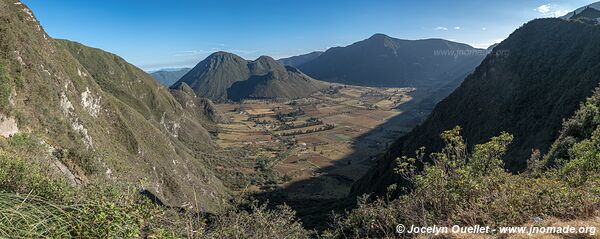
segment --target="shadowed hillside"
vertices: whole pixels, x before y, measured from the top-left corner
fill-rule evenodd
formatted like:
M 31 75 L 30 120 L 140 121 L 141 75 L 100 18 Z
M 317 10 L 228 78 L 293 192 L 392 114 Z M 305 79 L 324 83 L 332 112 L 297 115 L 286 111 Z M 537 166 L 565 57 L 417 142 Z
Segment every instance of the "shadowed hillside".
M 315 59 L 324 53 L 320 51 L 316 51 L 307 54 L 289 57 L 290 58 L 283 58 L 278 60 L 280 63 L 287 66 L 298 67 L 306 63 Z
M 315 59 L 299 66 L 299 69 L 315 79 L 332 82 L 355 85 L 392 87 L 437 87 L 447 85 L 453 82 L 457 85 L 461 82 L 462 78 L 476 67 L 486 55 L 486 51 L 482 49 L 477 49 L 468 45 L 439 39 L 415 40 L 405 40 L 397 39 L 381 34 L 375 34 L 370 38 L 345 47 L 337 47 L 331 48 Z
M 390 184 L 401 181 L 399 177 L 393 173 L 396 158 L 402 155 L 413 155 L 416 150 L 423 146 L 427 147 L 427 152 L 437 151 L 444 145 L 439 136 L 443 131 L 460 124 L 466 141 L 472 144 L 479 144 L 503 131 L 514 134 L 514 140 L 503 158 L 507 168 L 515 172 L 524 170 L 528 159 L 534 148 L 546 153 L 557 135 L 563 120 L 571 115 L 583 100 L 591 94 L 600 81 L 600 46 L 598 42 L 600 35 L 600 28 L 594 25 L 555 19 L 540 19 L 528 23 L 516 31 L 496 48 L 455 92 L 438 104 L 425 122 L 410 133 L 396 142 L 383 160 L 360 181 L 354 186 L 353 195 L 372 192 L 382 195 Z

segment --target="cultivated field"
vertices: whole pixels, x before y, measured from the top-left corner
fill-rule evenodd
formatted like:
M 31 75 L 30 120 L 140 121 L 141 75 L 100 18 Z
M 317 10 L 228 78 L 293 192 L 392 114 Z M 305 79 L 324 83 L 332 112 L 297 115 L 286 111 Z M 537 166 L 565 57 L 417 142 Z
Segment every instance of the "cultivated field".
M 264 170 L 264 166 L 280 175 L 281 180 L 274 183 L 271 188 L 280 188 L 290 200 L 315 199 L 334 199 L 346 196 L 353 182 L 361 177 L 378 158 L 380 152 L 384 152 L 391 142 L 418 124 L 422 118 L 422 114 L 409 108 L 402 111 L 398 107 L 412 100 L 410 93 L 415 89 L 409 88 L 379 88 L 335 85 L 329 89 L 316 93 L 311 97 L 283 102 L 277 101 L 269 101 L 249 100 L 242 103 L 217 105 L 218 109 L 232 120 L 229 124 L 221 124 L 217 142 L 226 149 L 242 149 L 249 154 L 248 160 L 259 160 L 267 163 L 248 170 Z

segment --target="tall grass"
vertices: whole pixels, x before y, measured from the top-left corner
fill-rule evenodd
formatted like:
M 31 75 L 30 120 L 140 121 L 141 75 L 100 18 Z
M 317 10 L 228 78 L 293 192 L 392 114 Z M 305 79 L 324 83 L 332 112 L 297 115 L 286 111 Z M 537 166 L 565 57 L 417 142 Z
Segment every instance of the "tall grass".
M 32 195 L 22 195 L 11 193 L 0 193 L 0 238 L 65 238 L 70 237 L 72 228 L 74 228 L 77 223 L 68 211 L 74 209 L 53 204 L 39 197 Z

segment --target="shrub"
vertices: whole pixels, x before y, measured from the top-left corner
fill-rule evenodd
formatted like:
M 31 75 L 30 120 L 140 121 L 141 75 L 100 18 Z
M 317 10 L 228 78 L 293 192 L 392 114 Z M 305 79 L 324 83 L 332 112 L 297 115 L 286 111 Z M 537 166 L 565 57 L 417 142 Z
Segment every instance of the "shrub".
M 565 162 L 563 166 L 559 169 L 559 176 L 574 186 L 579 186 L 592 179 L 596 179 L 600 171 L 600 126 L 593 133 L 591 137 L 575 144 L 570 148 L 568 150 L 569 160 Z
M 312 233 L 305 230 L 295 217 L 293 210 L 284 206 L 271 210 L 253 203 L 248 210 L 242 210 L 240 206 L 215 217 L 214 222 L 207 227 L 205 219 L 199 214 L 174 208 L 162 207 L 154 204 L 148 199 L 140 195 L 138 188 L 128 185 L 114 184 L 110 185 L 100 182 L 76 188 L 68 184 L 59 178 L 55 178 L 43 172 L 38 165 L 26 162 L 13 154 L 0 149 L 0 238 L 137 238 L 142 237 L 155 238 L 275 238 L 284 235 L 288 238 L 308 238 Z M 38 140 L 25 135 L 18 135 L 9 142 L 11 150 L 31 152 L 40 149 Z
M 221 216 L 217 217 L 215 224 L 209 228 L 207 232 L 204 236 L 208 238 L 274 238 L 310 238 L 311 232 L 305 230 L 295 217 L 295 212 L 287 206 L 280 206 L 274 210 L 267 209 L 265 205 L 259 206 L 255 203 L 252 203 L 249 211 L 239 209 L 231 211 Z
M 23 194 L 43 196 L 47 199 L 55 201 L 63 200 L 71 195 L 71 188 L 64 180 L 56 179 L 54 180 L 49 178 L 41 172 L 38 166 L 29 164 L 17 157 L 10 156 L 7 152 L 0 150 L 0 192 L 6 192 L 18 194 Z
M 117 185 L 109 186 L 105 184 L 91 185 L 80 188 L 73 187 L 60 177 L 49 174 L 49 170 L 42 170 L 41 165 L 28 162 L 21 158 L 16 154 L 25 154 L 36 155 L 35 152 L 44 153 L 47 158 L 49 153 L 35 138 L 27 135 L 15 135 L 0 151 L 0 238 L 63 238 L 67 237 L 86 238 L 128 238 L 140 236 L 143 222 L 151 218 L 151 214 L 157 209 L 149 201 L 139 196 L 134 187 Z M 42 159 L 43 155 L 38 155 L 31 159 Z M 15 151 L 7 152 L 4 148 Z
M 345 218 L 336 215 L 332 229 L 325 233 L 325 237 L 334 238 L 396 238 L 395 229 L 396 224 L 423 226 L 430 225 L 484 225 L 494 227 L 500 226 L 519 225 L 528 221 L 535 217 L 556 217 L 566 219 L 571 219 L 593 215 L 599 204 L 598 191 L 589 188 L 598 188 L 598 182 L 585 181 L 591 177 L 581 176 L 580 186 L 575 186 L 566 182 L 552 173 L 548 173 L 537 177 L 531 177 L 527 174 L 514 175 L 505 171 L 501 159 L 513 137 L 505 133 L 493 138 L 487 143 L 475 146 L 473 151 L 469 153 L 458 128 L 442 133 L 442 138 L 447 146 L 440 152 L 430 154 L 430 162 L 423 162 L 422 151 L 417 152 L 417 158 L 398 158 L 396 171 L 413 184 L 412 190 L 396 199 L 390 200 L 377 199 L 369 203 L 364 199 L 360 200 L 358 208 L 348 213 Z M 573 172 L 567 168 L 577 168 L 587 172 L 598 172 L 597 165 L 597 142 L 584 141 L 573 148 L 583 158 L 571 167 L 567 167 L 561 172 Z M 424 165 L 423 170 L 419 172 L 416 165 L 420 163 Z

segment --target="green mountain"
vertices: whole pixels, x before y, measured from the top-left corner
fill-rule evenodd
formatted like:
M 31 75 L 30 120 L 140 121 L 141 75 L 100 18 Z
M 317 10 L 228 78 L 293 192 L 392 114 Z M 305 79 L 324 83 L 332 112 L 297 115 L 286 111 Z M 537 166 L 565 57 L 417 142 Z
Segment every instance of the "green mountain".
M 288 66 L 297 67 L 315 59 L 324 53 L 321 51 L 316 51 L 310 53 L 301 55 L 284 58 L 277 60 L 282 64 Z
M 597 25 L 559 19 L 540 19 L 529 22 L 510 35 L 510 37 L 495 47 L 493 51 L 469 77 L 449 96 L 438 104 L 425 122 L 393 144 L 385 156 L 353 189 L 354 196 L 373 191 L 382 196 L 390 184 L 404 181 L 394 173 L 395 159 L 401 155 L 412 156 L 417 149 L 423 146 L 427 147 L 427 152 L 438 152 L 445 144 L 438 136 L 444 131 L 461 125 L 465 141 L 471 144 L 480 144 L 504 131 L 514 135 L 514 139 L 503 158 L 506 168 L 514 172 L 523 171 L 533 150 L 539 149 L 542 155 L 546 154 L 559 133 L 563 119 L 570 117 L 586 97 L 590 96 L 600 82 L 600 46 L 598 42 L 600 35 L 600 29 Z
M 481 49 L 474 48 L 468 45 L 439 39 L 415 40 L 405 40 L 397 39 L 381 34 L 376 34 L 369 38 L 345 47 L 337 47 L 331 48 L 315 59 L 297 67 L 311 77 L 324 81 L 356 85 L 395 87 L 438 87 L 454 83 L 457 87 L 463 78 L 475 68 L 483 59 L 487 52 Z
M 169 87 L 172 85 L 191 70 L 191 68 L 182 68 L 178 69 L 160 70 L 159 71 L 151 72 L 150 75 L 164 86 Z
M 247 98 L 293 98 L 307 96 L 325 87 L 325 84 L 314 80 L 295 69 L 290 67 L 285 67 L 270 57 L 262 56 L 254 61 L 247 61 L 236 55 L 224 52 L 218 52 L 213 54 L 201 62 L 171 87 L 178 88 L 184 83 L 193 89 L 196 95 L 218 101 L 235 100 L 239 100 Z
M 264 75 L 255 75 L 244 81 L 239 81 L 235 83 L 229 88 L 227 93 L 230 99 L 237 101 L 245 99 L 279 99 L 277 98 L 289 99 L 305 97 L 326 87 L 326 84 L 315 80 L 307 76 L 295 68 L 288 66 L 284 68 L 277 66 L 274 70 Z
M 79 185 L 102 181 L 131 183 L 143 188 L 157 196 L 166 204 L 179 207 L 195 205 L 209 211 L 217 210 L 222 204 L 222 199 L 228 196 L 228 191 L 214 175 L 201 156 L 216 150 L 210 134 L 205 127 L 214 127 L 210 116 L 197 113 L 184 106 L 169 91 L 146 73 L 113 54 L 65 40 L 54 40 L 46 34 L 29 8 L 20 2 L 0 1 L 0 113 L 2 136 L 32 137 L 39 141 L 39 145 L 48 149 L 42 153 L 27 155 L 23 158 L 32 163 L 41 163 L 42 159 L 49 162 L 48 170 L 54 170 L 74 184 Z M 205 112 L 207 105 L 198 105 L 198 112 Z M 12 146 L 2 143 L 2 150 L 10 150 Z

